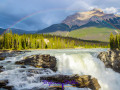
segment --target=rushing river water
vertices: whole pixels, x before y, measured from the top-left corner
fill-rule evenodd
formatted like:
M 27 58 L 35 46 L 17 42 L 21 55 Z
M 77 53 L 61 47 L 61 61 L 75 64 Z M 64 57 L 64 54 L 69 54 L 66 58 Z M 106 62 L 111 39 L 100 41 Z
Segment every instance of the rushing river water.
M 35 87 L 47 88 L 50 85 L 40 82 L 40 76 L 48 75 L 52 75 L 60 73 L 62 74 L 69 75 L 75 74 L 84 75 L 90 75 L 96 78 L 101 86 L 101 90 L 120 90 L 120 74 L 113 71 L 112 69 L 106 68 L 105 67 L 104 63 L 97 58 L 97 56 L 100 52 L 105 51 L 107 51 L 107 49 L 69 49 L 67 50 L 37 50 L 30 52 L 14 57 L 9 57 L 4 60 L 5 61 L 0 61 L 0 65 L 4 66 L 5 70 L 4 72 L 0 73 L 0 79 L 3 80 L 8 79 L 9 81 L 9 85 L 13 85 L 14 86 L 16 90 L 20 90 L 25 89 L 23 90 L 31 89 Z M 18 65 L 16 65 L 13 63 L 22 59 L 26 56 L 34 55 L 37 54 L 49 54 L 56 57 L 57 59 L 57 63 L 58 71 L 55 73 L 49 69 L 45 70 L 39 69 L 40 68 L 36 68 L 29 66 L 25 66 L 28 68 L 19 68 L 22 66 Z M 65 87 L 65 90 L 86 90 L 88 89 L 83 89 L 71 87 Z M 32 73 L 30 74 L 28 70 L 31 69 L 35 69 L 39 71 L 36 73 Z M 8 61 L 12 61 L 10 62 L 8 64 Z

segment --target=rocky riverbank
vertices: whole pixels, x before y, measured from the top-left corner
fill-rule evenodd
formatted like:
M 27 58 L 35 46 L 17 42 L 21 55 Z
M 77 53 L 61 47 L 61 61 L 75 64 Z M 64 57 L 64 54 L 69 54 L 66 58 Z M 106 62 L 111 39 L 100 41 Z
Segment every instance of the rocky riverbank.
M 120 50 L 116 49 L 117 50 L 109 50 L 106 52 L 101 52 L 98 56 L 99 59 L 104 62 L 104 63 L 107 68 L 111 68 L 115 71 L 120 73 Z

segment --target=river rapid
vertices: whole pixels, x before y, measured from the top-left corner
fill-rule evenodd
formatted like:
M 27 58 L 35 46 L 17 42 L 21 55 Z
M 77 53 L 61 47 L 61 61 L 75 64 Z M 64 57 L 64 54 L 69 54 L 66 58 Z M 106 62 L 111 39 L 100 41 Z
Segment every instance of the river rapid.
M 97 56 L 100 52 L 105 51 L 107 51 L 107 49 L 63 49 L 61 50 L 33 50 L 30 52 L 26 52 L 25 54 L 19 55 L 15 57 L 7 57 L 5 60 L 1 61 L 0 62 L 0 66 L 4 66 L 5 70 L 6 71 L 1 72 L 0 75 L 0 80 L 4 80 L 8 79 L 9 80 L 9 84 L 7 85 L 11 85 L 14 86 L 16 90 L 24 90 L 31 89 L 37 87 L 43 88 L 47 88 L 50 86 L 47 84 L 42 83 L 44 82 L 40 82 L 40 77 L 46 75 L 62 74 L 69 75 L 75 74 L 84 75 L 90 75 L 93 77 L 97 78 L 98 81 L 101 87 L 101 90 L 120 90 L 120 74 L 116 72 L 109 68 L 105 68 L 105 67 L 104 63 L 97 58 Z M 47 69 L 43 70 L 42 68 L 35 68 L 31 66 L 26 66 L 26 68 L 21 68 L 21 66 L 19 65 L 15 65 L 14 63 L 23 59 L 24 57 L 32 55 L 36 55 L 34 54 L 49 54 L 56 57 L 57 59 L 57 63 L 58 71 L 56 72 L 51 71 L 53 70 Z M 85 88 L 83 88 L 83 89 L 71 87 L 65 87 L 65 90 L 89 90 Z M 34 69 L 39 71 L 36 73 L 31 73 L 30 74 L 29 69 Z M 8 61 L 12 61 L 10 62 L 8 64 Z

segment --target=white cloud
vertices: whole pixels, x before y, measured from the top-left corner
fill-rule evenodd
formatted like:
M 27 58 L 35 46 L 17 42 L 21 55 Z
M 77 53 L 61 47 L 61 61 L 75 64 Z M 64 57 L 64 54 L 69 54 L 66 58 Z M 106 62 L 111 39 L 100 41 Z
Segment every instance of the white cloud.
M 90 3 L 92 2 L 88 0 L 76 0 L 73 4 L 68 7 L 67 10 L 70 10 L 68 9 L 73 10 L 80 10 L 81 11 L 90 10 L 94 8 L 98 8 Z
M 106 13 L 112 13 L 116 14 L 118 11 L 118 9 L 114 7 L 109 7 L 111 8 L 106 8 L 102 10 Z

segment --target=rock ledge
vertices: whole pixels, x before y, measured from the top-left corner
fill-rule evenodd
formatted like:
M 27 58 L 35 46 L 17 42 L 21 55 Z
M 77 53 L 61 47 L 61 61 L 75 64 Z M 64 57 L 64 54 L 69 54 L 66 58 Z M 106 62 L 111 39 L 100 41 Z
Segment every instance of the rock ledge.
M 40 80 L 43 80 L 44 82 L 44 80 L 48 82 L 51 82 L 52 85 L 53 82 L 57 83 L 61 83 L 62 85 L 65 84 L 63 85 L 67 84 L 71 84 L 73 86 L 80 88 L 89 88 L 93 90 L 99 90 L 101 88 L 96 78 L 92 78 L 90 75 L 86 75 L 80 76 L 76 74 L 77 75 L 70 75 L 72 76 L 65 75 L 61 75 L 57 74 L 59 75 L 47 76 L 40 77 Z
M 33 55 L 31 56 L 25 57 L 23 60 L 15 62 L 15 64 L 24 65 L 29 65 L 39 68 L 49 68 L 54 71 L 57 71 L 57 65 L 56 67 L 57 62 L 55 57 L 54 56 L 46 55 Z
M 115 71 L 120 73 L 120 50 L 116 49 L 117 50 L 109 50 L 106 52 L 101 52 L 98 56 L 99 59 L 104 62 L 104 63 L 107 68 L 111 68 Z

